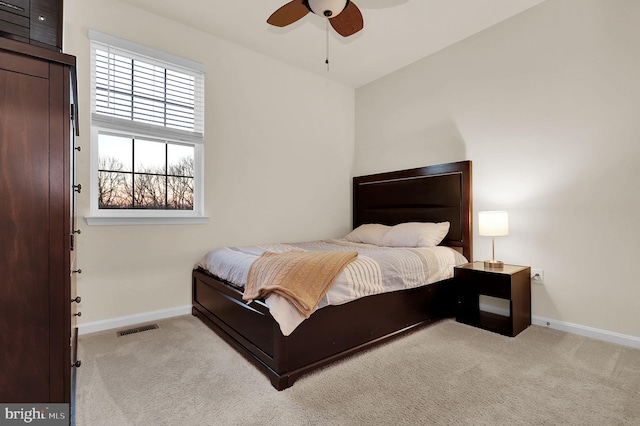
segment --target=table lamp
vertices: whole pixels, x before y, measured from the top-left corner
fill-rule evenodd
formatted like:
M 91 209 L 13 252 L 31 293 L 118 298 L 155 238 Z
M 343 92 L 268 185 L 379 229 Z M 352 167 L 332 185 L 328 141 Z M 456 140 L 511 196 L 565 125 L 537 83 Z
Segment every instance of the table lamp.
M 502 261 L 495 260 L 495 250 L 494 237 L 499 236 L 505 236 L 509 234 L 508 219 L 508 213 L 505 211 L 486 211 L 482 212 L 479 212 L 479 235 L 484 236 L 492 236 L 492 260 L 488 261 L 484 261 L 484 265 L 486 268 L 501 269 L 504 265 Z

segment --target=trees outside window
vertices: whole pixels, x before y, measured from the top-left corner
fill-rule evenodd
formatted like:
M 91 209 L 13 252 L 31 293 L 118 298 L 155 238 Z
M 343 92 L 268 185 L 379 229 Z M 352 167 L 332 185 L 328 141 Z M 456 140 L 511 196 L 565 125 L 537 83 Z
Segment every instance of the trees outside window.
M 172 210 L 194 210 L 194 148 L 189 146 L 108 135 L 100 135 L 98 166 L 98 205 L 100 209 L 149 209 Z

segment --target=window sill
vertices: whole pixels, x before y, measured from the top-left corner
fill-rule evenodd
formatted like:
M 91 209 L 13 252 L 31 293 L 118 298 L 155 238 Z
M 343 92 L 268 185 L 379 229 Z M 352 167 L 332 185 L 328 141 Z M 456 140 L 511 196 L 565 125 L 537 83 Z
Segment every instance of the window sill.
M 207 224 L 209 217 L 204 216 L 184 217 L 156 217 L 146 216 L 116 217 L 94 216 L 85 216 L 85 219 L 88 225 L 93 226 L 105 226 L 114 225 L 118 226 L 127 225 L 176 225 L 199 224 Z

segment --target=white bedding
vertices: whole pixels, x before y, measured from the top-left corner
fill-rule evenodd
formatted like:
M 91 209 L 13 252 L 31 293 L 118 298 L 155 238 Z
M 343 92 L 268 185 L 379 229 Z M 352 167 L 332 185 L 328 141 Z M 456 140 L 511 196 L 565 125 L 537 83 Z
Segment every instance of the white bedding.
M 374 245 L 350 242 L 344 239 L 335 239 L 299 243 L 277 244 L 237 247 L 226 247 L 214 250 L 206 254 L 195 266 L 203 268 L 212 274 L 241 288 L 246 285 L 248 271 L 252 263 L 265 251 L 280 252 L 293 250 L 358 251 L 358 257 L 346 266 L 320 303 L 318 309 L 328 305 L 340 305 L 364 296 L 415 287 L 443 280 L 453 276 L 453 266 L 468 262 L 464 256 L 451 248 L 442 246 L 418 248 L 381 247 Z M 264 299 L 272 315 L 279 324 L 283 335 L 291 334 L 304 318 L 292 304 L 280 296 L 273 294 Z

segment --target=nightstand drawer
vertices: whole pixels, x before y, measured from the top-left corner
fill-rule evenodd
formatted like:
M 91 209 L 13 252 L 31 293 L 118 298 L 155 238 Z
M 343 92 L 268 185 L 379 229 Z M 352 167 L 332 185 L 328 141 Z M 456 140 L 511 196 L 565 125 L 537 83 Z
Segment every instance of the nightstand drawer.
M 457 285 L 461 293 L 469 292 L 476 294 L 480 294 L 505 299 L 511 299 L 511 275 L 494 275 L 494 274 L 462 269 L 456 272 Z

